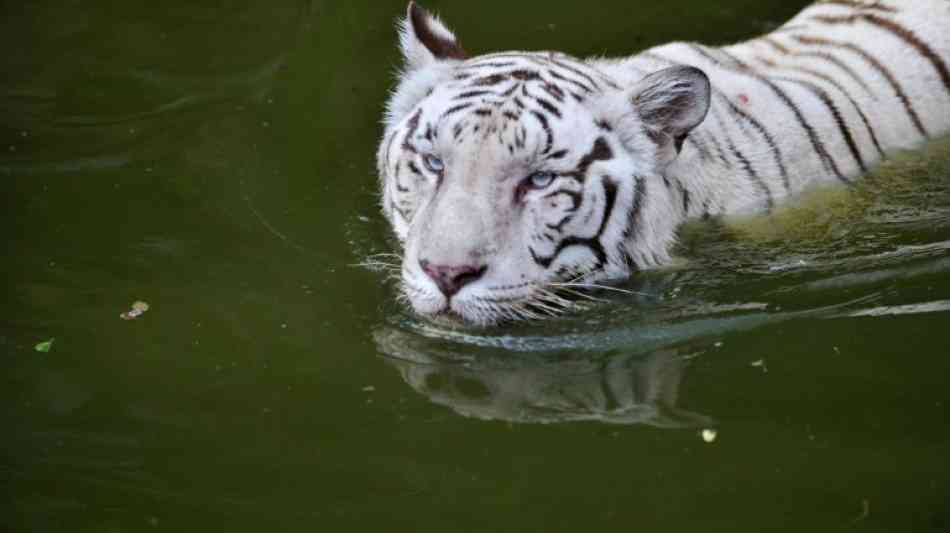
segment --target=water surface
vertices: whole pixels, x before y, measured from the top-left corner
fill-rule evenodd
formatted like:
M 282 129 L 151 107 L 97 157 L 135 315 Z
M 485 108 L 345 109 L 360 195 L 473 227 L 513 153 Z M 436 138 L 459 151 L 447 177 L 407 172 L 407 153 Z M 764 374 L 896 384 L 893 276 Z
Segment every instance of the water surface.
M 380 112 L 397 58 L 392 23 L 403 3 L 362 1 L 195 4 L 36 2 L 6 7 L 1 26 L 0 167 L 7 259 L 0 267 L 6 286 L 0 323 L 0 355 L 6 367 L 0 386 L 0 529 L 12 531 L 372 531 L 697 531 L 943 531 L 950 527 L 950 452 L 946 384 L 950 319 L 950 140 L 937 140 L 921 152 L 896 155 L 856 187 L 817 189 L 771 215 L 697 222 L 682 228 L 675 266 L 637 276 L 590 308 L 550 322 L 481 330 L 453 330 L 420 322 L 401 308 L 383 274 L 354 265 L 393 248 L 376 206 L 373 160 Z M 596 5 L 432 2 L 472 50 L 557 48 L 575 54 L 621 54 L 678 38 L 724 43 L 767 30 L 794 13 L 804 2 L 763 1 L 630 3 L 614 0 Z M 141 299 L 150 309 L 134 321 L 119 318 Z M 33 347 L 55 338 L 46 354 Z

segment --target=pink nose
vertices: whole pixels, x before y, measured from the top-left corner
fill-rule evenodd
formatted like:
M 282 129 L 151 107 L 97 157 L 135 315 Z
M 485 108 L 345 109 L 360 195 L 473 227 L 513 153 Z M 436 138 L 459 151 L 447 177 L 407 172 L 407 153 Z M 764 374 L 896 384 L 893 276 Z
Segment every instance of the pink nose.
M 449 299 L 466 285 L 482 277 L 487 270 L 487 266 L 462 265 L 458 266 L 442 265 L 435 265 L 424 259 L 420 259 L 419 263 L 423 271 L 434 281 L 441 291 Z

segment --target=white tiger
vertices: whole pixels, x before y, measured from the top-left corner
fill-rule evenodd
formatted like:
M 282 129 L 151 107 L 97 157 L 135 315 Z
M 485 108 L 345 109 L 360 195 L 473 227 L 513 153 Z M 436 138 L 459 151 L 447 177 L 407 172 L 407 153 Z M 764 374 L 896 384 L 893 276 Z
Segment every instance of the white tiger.
M 771 208 L 775 203 L 818 181 L 849 182 L 894 149 L 911 147 L 950 129 L 950 0 L 865 1 L 829 0 L 812 5 L 771 34 L 720 49 L 682 42 L 660 46 L 628 58 L 582 60 L 556 52 L 506 52 L 469 57 L 443 22 L 412 3 L 399 31 L 405 66 L 389 101 L 378 156 L 383 209 L 402 245 L 401 289 L 415 311 L 425 317 L 448 317 L 477 325 L 552 315 L 569 306 L 563 291 L 667 263 L 677 227 L 688 218 Z

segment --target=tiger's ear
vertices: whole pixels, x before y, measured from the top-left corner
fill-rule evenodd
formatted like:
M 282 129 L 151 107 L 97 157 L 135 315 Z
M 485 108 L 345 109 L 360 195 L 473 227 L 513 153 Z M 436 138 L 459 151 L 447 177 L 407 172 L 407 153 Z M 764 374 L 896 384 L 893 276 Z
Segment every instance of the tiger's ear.
M 665 155 L 664 159 L 672 160 L 679 151 L 688 133 L 702 122 L 706 116 L 710 105 L 711 89 L 708 77 L 702 70 L 689 66 L 675 66 L 652 73 L 643 78 L 631 91 L 629 100 L 645 128 L 647 135 L 660 146 L 660 153 Z
M 400 24 L 400 45 L 408 70 L 415 70 L 429 65 L 438 61 L 449 59 L 462 60 L 467 59 L 467 54 L 460 46 L 454 34 L 436 17 L 417 5 L 414 1 L 410 1 L 406 17 Z

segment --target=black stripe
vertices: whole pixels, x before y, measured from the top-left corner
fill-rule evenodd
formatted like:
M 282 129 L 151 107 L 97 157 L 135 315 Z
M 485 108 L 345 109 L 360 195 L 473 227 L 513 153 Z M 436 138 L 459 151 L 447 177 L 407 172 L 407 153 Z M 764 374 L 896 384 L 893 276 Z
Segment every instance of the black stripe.
M 708 138 L 712 143 L 720 160 L 727 169 L 732 169 L 732 164 L 727 155 L 716 136 L 713 132 L 708 132 Z M 695 132 L 693 135 L 695 136 Z
M 737 106 L 730 100 L 724 96 L 721 97 L 725 102 L 729 111 L 751 125 L 751 126 L 757 130 L 767 143 L 772 153 L 781 176 L 784 187 L 786 191 L 790 190 L 790 183 L 788 174 L 780 148 L 764 125 L 744 110 Z
M 473 90 L 471 91 L 464 92 L 454 96 L 452 100 L 460 100 L 479 96 L 488 95 L 498 96 L 494 91 L 486 90 Z
M 484 76 L 477 78 L 470 83 L 471 86 L 489 86 L 496 85 L 505 81 L 508 80 L 508 77 L 502 74 L 493 74 Z
M 546 144 L 545 148 L 542 153 L 546 154 L 550 152 L 552 148 L 553 144 L 553 133 L 548 122 L 547 118 L 541 113 L 532 109 L 531 113 L 540 123 L 546 134 Z
M 770 211 L 774 204 L 772 193 L 766 184 L 761 178 L 752 165 L 750 160 L 737 148 L 735 144 L 729 136 L 727 128 L 718 108 L 713 108 L 713 115 L 718 125 L 720 130 L 723 134 L 727 149 L 737 160 L 751 182 L 764 193 L 767 207 Z
M 410 214 L 408 210 L 401 209 L 396 203 L 391 201 L 390 204 L 391 209 L 399 214 L 406 222 L 410 222 Z
M 855 159 L 862 172 L 867 172 L 868 169 L 859 150 L 851 132 L 850 128 L 841 112 L 827 93 L 815 84 L 801 80 L 775 76 L 773 79 L 795 84 L 806 89 L 820 99 L 830 112 L 852 155 Z
M 595 79 L 578 68 L 549 56 L 548 60 L 552 63 L 560 67 L 585 79 L 590 85 L 599 90 L 600 87 Z M 621 87 L 613 87 L 617 89 Z
M 557 196 L 563 194 L 569 196 L 572 200 L 572 207 L 567 210 L 571 213 L 575 212 L 579 207 L 582 200 L 582 192 L 574 191 L 566 189 L 557 189 L 546 195 L 542 198 L 549 198 Z
M 462 64 L 457 67 L 459 69 L 463 69 L 467 70 L 471 69 L 488 68 L 502 68 L 514 66 L 517 64 L 513 62 L 503 62 L 481 61 L 475 62 L 470 62 Z
M 833 55 L 822 51 L 794 51 L 789 49 L 777 41 L 769 37 L 765 37 L 760 39 L 784 55 L 788 55 L 794 57 L 799 57 L 820 59 L 832 64 L 843 71 L 870 95 L 874 97 L 874 92 L 864 79 L 846 63 Z
M 797 35 L 792 37 L 802 44 L 832 47 L 850 51 L 858 55 L 874 68 L 879 74 L 887 80 L 903 105 L 906 112 L 916 128 L 923 137 L 930 137 L 927 131 L 909 99 L 899 83 L 889 69 L 873 56 L 861 48 L 851 43 L 831 40 L 817 37 Z
M 622 88 L 608 76 L 604 73 L 585 62 L 581 62 L 572 60 L 568 57 L 563 55 L 558 56 L 550 55 L 546 58 L 551 62 L 568 70 L 583 76 L 583 71 L 580 69 L 586 69 L 598 77 L 601 81 L 609 87 L 616 90 L 621 90 Z M 594 83 L 595 87 L 598 84 Z
M 415 154 L 417 151 L 415 147 L 412 143 L 412 138 L 415 134 L 418 128 L 422 112 L 420 108 L 410 119 L 407 125 L 407 131 L 402 144 L 403 149 Z
M 564 100 L 564 93 L 562 89 L 556 85 L 546 81 L 545 81 L 541 88 L 550 95 L 557 101 L 561 104 Z
M 542 98 L 536 97 L 535 100 L 541 107 L 558 118 L 562 117 L 560 110 L 548 101 Z
M 708 150 L 708 149 L 702 141 L 695 137 L 695 133 L 687 136 L 686 141 L 688 144 L 693 145 L 699 154 L 701 160 L 706 161 L 710 161 L 712 157 Z
M 616 83 L 603 73 L 582 63 L 573 65 L 566 56 L 556 57 L 550 53 L 523 53 L 502 52 L 483 56 L 487 59 L 496 58 L 494 59 L 514 58 L 530 62 L 551 69 L 551 64 L 577 75 L 586 80 L 595 88 L 600 89 L 598 82 L 580 68 L 588 69 L 602 80 L 602 82 L 615 89 L 622 89 Z M 559 79 L 572 82 L 584 87 L 585 92 L 594 92 L 594 90 L 571 78 L 549 70 L 550 74 Z
M 609 160 L 613 158 L 613 153 L 609 145 L 603 137 L 598 137 L 595 141 L 590 151 L 586 155 L 582 156 L 574 170 L 561 173 L 560 175 L 572 177 L 578 181 L 582 182 L 585 180 L 588 169 L 595 161 L 604 160 Z
M 647 186 L 646 181 L 642 176 L 633 175 L 634 185 L 633 196 L 631 200 L 630 209 L 628 213 L 626 226 L 622 234 L 623 236 L 622 241 L 627 241 L 636 231 L 641 239 L 645 236 L 641 233 L 642 224 L 642 214 L 645 201 Z
M 711 49 L 701 45 L 689 42 L 688 46 L 691 50 L 700 55 L 707 60 L 718 66 L 726 66 L 722 60 L 713 55 L 713 51 L 721 55 L 728 63 L 732 63 L 731 67 L 740 70 L 749 70 L 748 65 L 734 56 L 730 54 L 721 48 Z M 755 75 L 750 72 L 749 74 Z
M 500 97 L 510 97 L 517 89 L 519 84 L 515 83 L 514 82 L 511 86 L 511 87 L 499 94 Z
M 774 201 L 771 192 L 755 171 L 750 162 L 740 150 L 729 141 L 728 144 L 728 148 L 737 159 L 750 178 L 750 180 L 762 190 L 765 196 L 767 210 L 771 210 L 774 205 Z
M 401 193 L 406 193 L 410 192 L 410 188 L 405 186 L 401 185 L 400 181 L 401 173 L 401 161 L 397 162 L 394 173 L 393 181 L 395 185 L 397 191 Z
M 690 207 L 690 194 L 689 190 L 684 187 L 680 184 L 681 191 L 682 195 L 682 203 L 684 214 L 688 216 Z
M 597 262 L 593 269 L 601 269 L 607 261 L 607 254 L 600 239 L 608 224 L 616 203 L 617 185 L 611 178 L 605 176 L 602 182 L 605 198 L 604 214 L 598 230 L 595 236 L 590 238 L 571 236 L 561 240 L 551 256 L 538 256 L 534 249 L 529 246 L 529 251 L 534 261 L 545 269 L 550 267 L 553 262 L 565 249 L 575 246 L 585 246 L 595 255 Z
M 878 1 L 873 2 L 869 2 L 865 0 L 822 0 L 819 4 L 831 4 L 844 6 L 862 10 L 874 10 L 891 13 L 898 13 L 897 9 L 893 7 L 885 5 Z
M 541 78 L 540 74 L 537 71 L 521 69 L 511 71 L 508 75 L 513 78 L 523 81 L 540 80 Z
M 950 93 L 950 70 L 938 54 L 912 31 L 892 20 L 870 13 L 863 13 L 846 16 L 837 16 L 815 15 L 812 19 L 828 24 L 852 24 L 859 20 L 863 20 L 889 32 L 903 40 L 931 63 L 940 76 L 946 90 Z
M 552 69 L 549 69 L 548 72 L 552 77 L 565 82 L 570 83 L 576 86 L 582 90 L 587 93 L 591 93 L 595 92 L 595 90 L 579 81 L 569 77 L 564 76 L 557 72 Z
M 717 49 L 719 53 L 728 58 L 736 66 L 735 71 L 746 75 L 763 83 L 792 111 L 797 121 L 807 134 L 814 150 L 827 170 L 831 172 L 841 181 L 848 182 L 827 150 L 815 130 L 806 119 L 798 106 L 782 89 L 765 77 L 754 72 L 744 63 L 721 49 Z M 700 55 L 716 65 L 724 66 L 722 62 L 712 56 L 701 47 L 694 45 L 689 46 Z
M 882 158 L 886 156 L 880 144 L 875 131 L 871 125 L 869 120 L 858 103 L 843 86 L 834 79 L 823 73 L 809 68 L 796 66 L 778 67 L 803 73 L 817 78 L 836 88 L 852 105 L 864 124 L 867 131 L 877 151 Z
M 440 117 L 440 121 L 458 112 L 473 106 L 475 104 L 471 102 L 466 103 L 458 104 L 446 110 Z
M 545 224 L 550 229 L 560 232 L 566 224 L 567 224 L 573 219 L 573 215 L 569 214 L 561 219 L 558 223 L 554 224 Z

